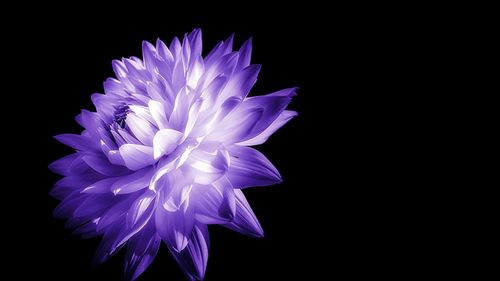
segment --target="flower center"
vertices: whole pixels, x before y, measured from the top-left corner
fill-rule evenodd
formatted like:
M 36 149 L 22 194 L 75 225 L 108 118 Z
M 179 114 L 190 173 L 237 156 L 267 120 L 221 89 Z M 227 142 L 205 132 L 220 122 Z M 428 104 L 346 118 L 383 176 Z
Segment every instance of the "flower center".
M 121 128 L 125 128 L 126 123 L 125 122 L 127 115 L 130 111 L 130 110 L 129 106 L 125 104 L 120 104 L 122 105 L 117 106 L 115 111 L 114 114 L 114 120 Z

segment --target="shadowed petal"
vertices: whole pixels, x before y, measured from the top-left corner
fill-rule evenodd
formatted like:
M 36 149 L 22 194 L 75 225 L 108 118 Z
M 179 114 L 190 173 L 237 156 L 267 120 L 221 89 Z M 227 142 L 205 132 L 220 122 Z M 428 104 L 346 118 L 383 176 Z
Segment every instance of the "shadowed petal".
M 70 134 L 61 134 L 53 137 L 60 142 L 64 144 L 77 150 L 85 151 L 88 150 L 95 150 L 95 147 L 90 140 L 82 135 Z
M 122 177 L 118 180 L 114 182 L 110 189 L 114 194 L 126 194 L 130 193 L 135 192 L 148 186 L 153 175 L 155 171 L 153 168 L 146 167 L 131 174 Z
M 172 254 L 182 269 L 187 278 L 191 280 L 203 280 L 207 264 L 210 245 L 209 240 L 209 235 L 207 226 L 202 224 L 196 224 L 191 234 L 188 245 L 183 251 L 179 252 L 171 249 Z
M 297 116 L 297 112 L 294 111 L 284 110 L 273 123 L 262 132 L 256 136 L 248 140 L 238 143 L 238 145 L 250 146 L 257 145 L 261 144 L 267 141 L 267 139 L 290 120 L 294 117 Z
M 234 218 L 232 222 L 224 225 L 223 226 L 246 235 L 253 237 L 259 238 L 264 236 L 264 233 L 256 217 L 241 190 L 234 189 L 234 193 L 236 198 L 236 213 Z
M 70 169 L 69 171 L 71 164 L 80 156 L 76 153 L 75 153 L 68 155 L 55 161 L 48 166 L 51 171 L 60 175 L 67 176 L 70 174 Z
M 121 175 L 128 170 L 121 166 L 111 165 L 113 164 L 109 162 L 107 158 L 101 156 L 87 155 L 82 157 L 82 160 L 90 167 L 96 171 L 104 175 L 109 176 L 117 176 Z
M 254 186 L 265 186 L 279 183 L 282 181 L 279 173 L 270 161 L 261 153 L 253 148 L 235 145 L 228 148 L 228 151 L 231 157 L 231 164 L 226 174 L 226 175 L 235 188 L 242 188 Z
M 161 238 L 155 233 L 154 223 L 150 222 L 143 230 L 129 240 L 127 247 L 127 251 L 125 259 L 125 279 L 132 281 L 138 278 L 149 266 L 154 259 L 160 246 Z
M 196 220 L 206 224 L 220 224 L 229 222 L 233 220 L 235 213 L 235 196 L 231 183 L 224 178 L 211 185 L 205 186 L 196 186 L 193 191 L 192 195 L 196 210 Z
M 156 210 L 155 222 L 158 233 L 167 246 L 177 252 L 182 251 L 187 246 L 189 237 L 193 228 L 194 222 L 194 215 L 193 208 L 182 208 L 174 212 L 167 211 L 163 206 L 159 204 Z

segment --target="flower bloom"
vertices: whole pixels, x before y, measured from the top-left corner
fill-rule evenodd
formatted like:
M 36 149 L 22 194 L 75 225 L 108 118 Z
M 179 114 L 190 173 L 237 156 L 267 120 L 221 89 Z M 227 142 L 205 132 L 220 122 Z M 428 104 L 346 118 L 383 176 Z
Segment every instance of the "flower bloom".
M 208 257 L 209 239 L 207 224 L 217 224 L 253 237 L 262 237 L 263 231 L 242 191 L 246 187 L 272 185 L 281 182 L 280 174 L 265 156 L 249 146 L 262 144 L 278 129 L 297 114 L 293 111 L 285 110 L 295 92 L 295 88 L 286 89 L 262 96 L 246 97 L 256 81 L 260 65 L 250 64 L 252 45 L 250 40 L 246 41 L 238 51 L 232 51 L 232 36 L 218 44 L 206 57 L 202 57 L 201 31 L 196 29 L 184 37 L 182 44 L 176 37 L 168 47 L 159 39 L 155 45 L 143 41 L 143 60 L 133 57 L 112 63 L 117 79 L 109 78 L 104 84 L 105 94 L 93 94 L 92 100 L 97 112 L 83 111 L 75 119 L 84 129 L 81 134 L 64 134 L 56 136 L 57 140 L 77 151 L 49 165 L 51 170 L 65 177 L 55 184 L 51 194 L 61 202 L 54 212 L 56 217 L 67 219 L 67 226 L 84 238 L 103 236 L 95 256 L 95 263 L 103 262 L 126 244 L 125 270 L 127 279 L 134 280 L 150 265 L 163 241 L 190 280 L 203 280 Z

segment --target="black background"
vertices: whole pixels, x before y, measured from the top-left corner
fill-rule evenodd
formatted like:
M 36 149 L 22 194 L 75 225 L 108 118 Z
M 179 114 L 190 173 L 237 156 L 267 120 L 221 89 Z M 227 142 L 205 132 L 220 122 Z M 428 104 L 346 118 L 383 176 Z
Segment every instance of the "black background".
M 30 62 L 21 65 L 24 75 L 17 84 L 20 91 L 27 94 L 15 100 L 26 107 L 29 132 L 16 145 L 32 148 L 21 150 L 23 157 L 17 156 L 16 167 L 23 167 L 20 180 L 24 196 L 16 191 L 12 199 L 19 207 L 12 211 L 12 236 L 21 241 L 11 255 L 14 263 L 23 265 L 16 274 L 35 273 L 48 280 L 123 280 L 123 251 L 101 266 L 91 269 L 90 262 L 99 239 L 84 240 L 70 236 L 70 231 L 64 229 L 64 222 L 52 218 L 52 211 L 58 203 L 47 194 L 58 177 L 46 168 L 49 163 L 69 153 L 70 149 L 55 141 L 51 136 L 62 133 L 78 133 L 80 129 L 73 118 L 82 109 L 94 109 L 89 98 L 92 93 L 103 92 L 102 82 L 112 75 L 111 60 L 131 56 L 141 56 L 141 40 L 155 41 L 157 37 L 167 42 L 197 27 L 203 28 L 204 55 L 219 41 L 235 33 L 235 46 L 239 47 L 248 37 L 252 37 L 254 48 L 252 62 L 263 66 L 257 83 L 250 95 L 265 94 L 282 88 L 298 86 L 300 90 L 289 107 L 300 114 L 258 148 L 273 162 L 283 176 L 284 183 L 275 186 L 246 189 L 245 193 L 265 232 L 265 238 L 255 240 L 216 226 L 210 228 L 211 248 L 205 280 L 294 280 L 298 277 L 308 280 L 348 279 L 399 276 L 399 270 L 413 264 L 406 256 L 416 242 L 400 238 L 410 230 L 402 226 L 407 217 L 395 211 L 394 204 L 405 205 L 405 193 L 397 203 L 393 202 L 397 177 L 387 176 L 400 173 L 399 169 L 387 165 L 388 157 L 397 164 L 397 159 L 386 154 L 387 144 L 396 143 L 399 136 L 392 138 L 381 137 L 388 131 L 385 123 L 390 114 L 384 109 L 395 86 L 380 86 L 387 78 L 396 79 L 386 53 L 402 42 L 389 43 L 382 18 L 366 19 L 352 11 L 346 15 L 343 10 L 321 7 L 304 10 L 298 7 L 288 10 L 257 9 L 245 12 L 235 7 L 215 14 L 199 8 L 195 13 L 188 9 L 159 11 L 149 14 L 141 9 L 142 18 L 133 15 L 137 11 L 111 14 L 105 21 L 90 14 L 78 19 L 67 13 L 42 16 L 33 29 L 25 32 L 20 40 L 22 58 Z M 137 280 L 185 280 L 180 270 L 163 245 L 151 267 Z

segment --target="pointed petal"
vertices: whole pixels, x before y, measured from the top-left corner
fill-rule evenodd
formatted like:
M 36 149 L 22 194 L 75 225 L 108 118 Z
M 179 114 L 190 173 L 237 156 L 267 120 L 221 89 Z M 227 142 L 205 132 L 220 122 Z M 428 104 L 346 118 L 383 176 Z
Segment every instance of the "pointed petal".
M 191 52 L 191 58 L 200 56 L 202 51 L 202 34 L 201 29 L 197 28 L 198 29 L 194 29 L 188 36 L 188 39 L 190 44 Z
M 224 41 L 219 42 L 210 52 L 206 57 L 204 62 L 208 65 L 210 65 L 217 61 L 219 58 L 225 55 L 230 53 L 232 50 L 233 42 L 234 38 L 234 34 L 231 34 L 229 38 Z
M 167 63 L 172 63 L 174 60 L 173 56 L 171 52 L 168 48 L 164 42 L 159 39 L 157 39 L 156 46 L 158 53 Z
M 284 110 L 273 123 L 266 128 L 263 132 L 252 138 L 248 140 L 238 143 L 238 145 L 249 146 L 258 145 L 263 143 L 267 141 L 267 139 L 290 120 L 294 117 L 297 116 L 297 112 L 294 111 Z
M 94 219 L 100 216 L 104 210 L 114 203 L 114 196 L 111 194 L 101 194 L 97 195 L 88 196 L 85 200 L 83 200 L 73 214 L 74 217 L 82 217 L 86 219 Z
M 290 88 L 266 95 L 248 98 L 243 101 L 226 119 L 224 122 L 230 123 L 231 122 L 238 122 L 246 112 L 254 110 L 262 110 L 262 115 L 256 124 L 246 136 L 248 139 L 252 138 L 266 130 L 278 117 L 290 102 L 293 95 L 295 95 L 296 88 Z M 246 140 L 245 138 L 240 140 Z
M 231 184 L 224 178 L 209 186 L 198 186 L 194 190 L 192 195 L 196 210 L 196 220 L 205 224 L 218 224 L 227 223 L 233 220 L 235 213 L 235 195 Z
M 126 171 L 127 171 L 124 167 L 111 164 L 106 157 L 91 155 L 86 155 L 82 157 L 82 159 L 87 165 L 96 171 L 104 175 L 109 176 L 117 176 L 121 175 Z
M 75 153 L 68 155 L 55 161 L 48 166 L 51 171 L 60 175 L 67 176 L 70 174 L 70 169 L 69 169 L 71 165 L 79 156 L 77 153 Z
M 83 193 L 96 194 L 111 193 L 111 187 L 119 178 L 114 177 L 112 178 L 107 178 L 94 183 L 83 190 L 80 192 Z
M 240 71 L 234 74 L 228 82 L 222 93 L 220 95 L 219 100 L 223 102 L 223 101 L 232 96 L 236 96 L 242 98 L 246 97 L 257 80 L 258 73 L 260 72 L 261 66 L 259 65 L 251 65 L 246 67 Z
M 88 150 L 94 150 L 95 148 L 90 141 L 90 140 L 82 135 L 72 134 L 60 134 L 60 135 L 53 136 L 56 140 L 64 144 L 77 150 L 83 151 Z
M 256 217 L 241 190 L 234 189 L 236 200 L 236 214 L 232 222 L 224 225 L 223 226 L 246 235 L 257 238 L 264 236 L 264 233 Z
M 230 182 L 233 184 L 234 188 L 242 188 L 254 186 L 264 186 L 276 184 L 282 182 L 281 177 L 278 171 L 268 159 L 261 153 L 253 148 L 235 145 L 228 148 L 228 151 L 231 157 L 231 163 L 227 171 L 226 175 Z
M 249 38 L 242 46 L 239 51 L 239 56 L 238 63 L 236 67 L 237 71 L 246 67 L 250 64 L 252 49 L 252 38 Z
M 148 190 L 137 199 L 134 202 L 130 208 L 127 214 L 127 220 L 126 218 L 128 228 L 134 230 L 131 232 L 137 232 L 148 222 L 150 217 L 151 217 L 156 206 L 155 200 L 156 198 L 156 193 L 152 191 Z
M 149 223 L 143 230 L 129 240 L 125 260 L 125 273 L 126 279 L 132 281 L 138 278 L 149 266 L 156 256 L 157 253 L 160 246 L 161 238 L 154 232 L 154 223 Z
M 155 216 L 156 228 L 159 235 L 169 248 L 177 252 L 182 251 L 188 244 L 188 240 L 193 228 L 194 222 L 194 215 L 193 208 L 186 208 L 184 211 L 182 208 L 175 212 L 168 212 L 163 206 L 159 205 L 156 211 L 156 218 Z
M 107 260 L 120 249 L 124 245 L 118 246 L 118 243 L 121 237 L 123 230 L 123 226 L 119 224 L 116 224 L 106 232 L 103 237 L 97 249 L 93 259 L 93 264 L 95 265 L 103 263 Z
M 144 65 L 149 72 L 154 73 L 156 65 L 156 61 L 158 60 L 156 57 L 157 55 L 155 47 L 150 43 L 146 41 L 142 41 L 142 51 L 143 55 Z
M 171 249 L 171 253 L 178 263 L 186 276 L 191 280 L 203 280 L 207 264 L 210 244 L 209 241 L 209 235 L 207 226 L 202 224 L 197 224 L 194 228 L 191 234 L 188 245 L 183 251 L 179 252 Z
M 219 141 L 225 144 L 232 144 L 249 138 L 258 122 L 261 118 L 264 110 L 260 108 L 255 108 L 240 112 L 236 115 L 232 114 L 231 118 L 227 117 L 213 129 L 211 133 L 207 135 L 206 140 L 209 141 Z

